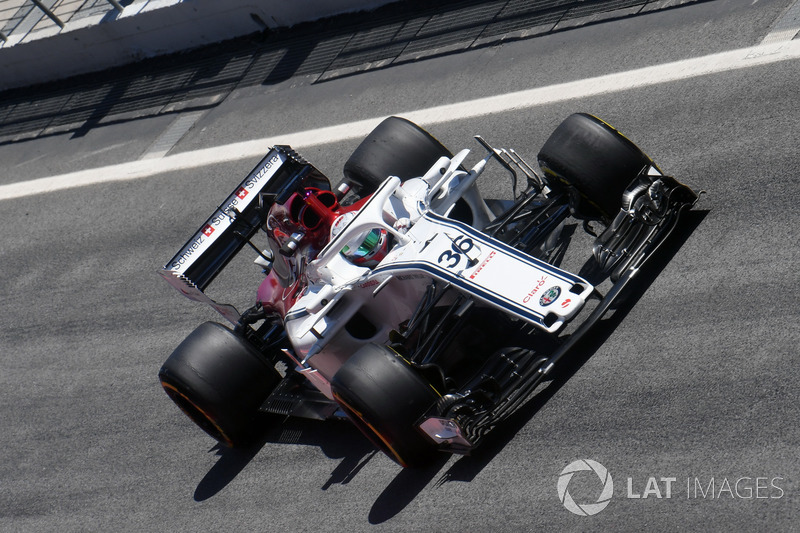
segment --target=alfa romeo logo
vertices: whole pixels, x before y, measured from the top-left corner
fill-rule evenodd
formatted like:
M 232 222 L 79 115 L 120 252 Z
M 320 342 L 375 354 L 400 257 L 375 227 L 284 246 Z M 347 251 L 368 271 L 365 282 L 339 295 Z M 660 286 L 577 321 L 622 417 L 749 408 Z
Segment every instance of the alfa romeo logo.
M 577 515 L 584 516 L 589 516 L 597 514 L 607 506 L 613 495 L 613 481 L 611 476 L 603 465 L 593 460 L 587 459 L 583 459 L 574 461 L 565 467 L 560 474 L 557 485 L 557 489 L 560 500 L 566 509 Z M 582 471 L 592 471 L 597 475 L 602 485 L 602 489 L 596 502 L 579 504 L 574 501 L 568 490 L 568 486 L 573 477 L 576 473 Z
M 554 286 L 547 289 L 542 295 L 538 303 L 542 306 L 547 306 L 554 302 L 559 296 L 561 292 L 560 286 Z

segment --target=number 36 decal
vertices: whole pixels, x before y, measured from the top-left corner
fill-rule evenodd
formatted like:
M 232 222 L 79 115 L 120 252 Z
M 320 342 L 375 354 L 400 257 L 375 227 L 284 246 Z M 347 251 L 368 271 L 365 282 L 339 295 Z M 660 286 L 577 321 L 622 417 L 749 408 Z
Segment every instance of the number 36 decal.
M 447 268 L 451 269 L 457 267 L 461 261 L 462 256 L 467 254 L 473 249 L 474 245 L 473 241 L 469 238 L 459 234 L 456 238 L 451 238 L 452 242 L 451 248 L 444 251 L 438 258 L 438 263 L 443 264 Z

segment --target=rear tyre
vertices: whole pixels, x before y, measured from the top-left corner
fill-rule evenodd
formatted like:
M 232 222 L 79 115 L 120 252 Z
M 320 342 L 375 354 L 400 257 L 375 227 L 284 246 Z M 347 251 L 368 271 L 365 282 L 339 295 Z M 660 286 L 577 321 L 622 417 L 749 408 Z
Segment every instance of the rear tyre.
M 253 423 L 259 408 L 281 380 L 280 374 L 245 340 L 226 327 L 213 322 L 206 322 L 193 331 L 173 352 L 159 371 L 159 378 L 166 393 L 198 426 L 222 444 L 231 447 L 245 446 L 251 443 L 254 434 Z
M 416 426 L 420 419 L 441 396 L 407 362 L 390 349 L 384 346 L 369 344 L 358 350 L 338 371 L 331 382 L 333 394 L 352 422 L 385 454 L 404 467 L 422 466 L 434 459 L 437 454 L 436 447 Z
M 344 168 L 345 181 L 352 186 L 357 187 L 361 196 L 371 195 L 388 176 L 397 176 L 402 180 L 423 176 L 441 156 L 452 157 L 452 153 L 425 130 L 404 118 L 392 116 L 380 123 L 361 143 L 346 162 Z
M 582 113 L 576 113 L 564 120 L 547 140 L 538 155 L 538 160 L 550 187 L 567 193 L 574 213 L 581 218 L 611 220 L 620 211 L 624 189 L 652 162 L 636 145 L 607 123 L 596 117 Z

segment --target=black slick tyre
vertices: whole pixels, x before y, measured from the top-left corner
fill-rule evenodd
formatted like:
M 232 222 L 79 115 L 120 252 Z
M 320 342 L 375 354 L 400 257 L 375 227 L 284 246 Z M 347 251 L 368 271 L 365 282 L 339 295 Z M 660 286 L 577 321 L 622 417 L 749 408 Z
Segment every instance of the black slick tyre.
M 583 113 L 576 113 L 566 118 L 550 136 L 538 154 L 538 161 L 551 188 L 569 193 L 573 212 L 581 218 L 611 220 L 620 210 L 624 189 L 653 161 L 631 141 L 610 125 L 595 116 Z
M 344 176 L 347 183 L 358 188 L 358 192 L 363 196 L 372 194 L 387 177 L 396 176 L 403 180 L 423 176 L 441 156 L 452 157 L 452 153 L 429 133 L 409 120 L 400 117 L 392 116 L 381 122 L 359 145 L 344 165 Z
M 259 408 L 281 379 L 280 374 L 246 341 L 229 329 L 215 322 L 206 322 L 194 330 L 173 352 L 160 369 L 158 377 L 166 393 L 198 426 L 222 444 L 231 447 L 247 446 L 254 436 L 253 423 Z
M 436 457 L 437 453 L 434 443 L 415 426 L 440 396 L 429 383 L 425 380 L 403 359 L 388 347 L 372 344 L 368 344 L 357 351 L 338 371 L 331 382 L 334 397 L 354 424 L 382 451 L 396 462 L 405 467 L 423 466 Z

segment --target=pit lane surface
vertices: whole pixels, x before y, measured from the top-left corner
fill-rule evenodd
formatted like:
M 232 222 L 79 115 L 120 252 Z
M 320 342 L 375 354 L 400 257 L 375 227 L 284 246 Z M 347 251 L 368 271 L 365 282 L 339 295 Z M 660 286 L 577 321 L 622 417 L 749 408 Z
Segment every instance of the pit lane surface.
M 723 530 L 796 528 L 800 483 L 797 356 L 797 175 L 796 132 L 800 111 L 796 96 L 800 73 L 795 60 L 474 118 L 441 122 L 429 129 L 451 148 L 476 147 L 470 136 L 478 133 L 494 144 L 513 147 L 532 158 L 556 125 L 572 111 L 591 111 L 617 126 L 671 173 L 692 187 L 708 191 L 659 262 L 644 293 L 606 321 L 554 383 L 471 458 L 451 458 L 422 471 L 402 471 L 344 423 L 287 422 L 264 435 L 263 443 L 248 451 L 222 450 L 180 414 L 161 391 L 154 374 L 169 353 L 200 321 L 217 319 L 213 312 L 180 297 L 154 274 L 259 158 L 242 159 L 130 181 L 108 183 L 3 201 L 0 366 L 3 446 L 0 467 L 0 529 L 11 531 L 387 530 L 532 530 L 536 529 Z M 717 0 L 313 85 L 299 78 L 274 86 L 241 90 L 199 119 L 171 154 L 586 78 L 757 45 L 791 2 Z M 138 159 L 175 118 L 160 117 L 93 128 L 84 137 L 59 136 L 0 147 L 4 184 Z M 613 499 L 597 516 L 584 517 L 569 513 L 559 500 L 557 485 L 561 471 L 578 458 L 599 461 L 614 478 Z M 356 139 L 306 147 L 302 154 L 331 176 L 337 176 Z M 242 264 L 240 277 L 212 286 L 213 294 L 240 304 L 250 300 L 259 278 L 257 268 Z M 578 503 L 593 503 L 601 492 L 598 479 L 585 471 L 572 478 L 569 493 Z M 504 176 L 484 184 L 487 191 L 500 193 L 508 184 Z

